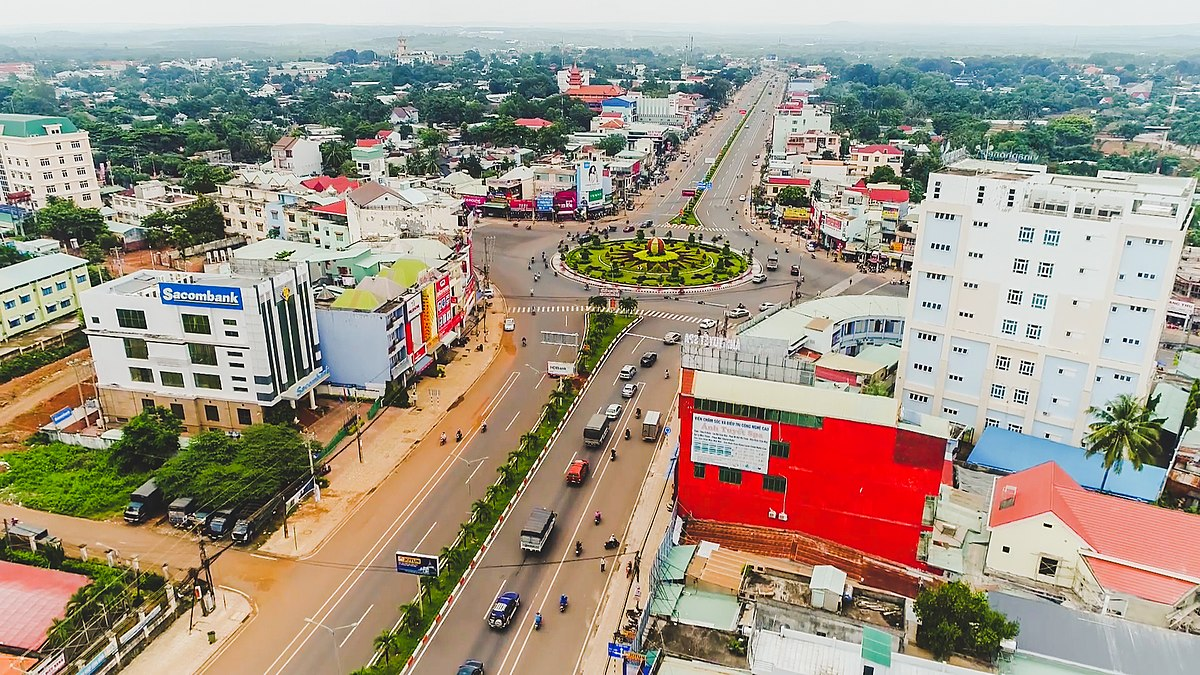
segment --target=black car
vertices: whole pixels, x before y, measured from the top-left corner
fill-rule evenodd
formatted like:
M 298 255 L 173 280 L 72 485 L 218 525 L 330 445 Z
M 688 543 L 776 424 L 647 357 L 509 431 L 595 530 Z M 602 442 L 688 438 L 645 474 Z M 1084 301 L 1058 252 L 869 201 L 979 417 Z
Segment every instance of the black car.
M 457 672 L 457 675 L 485 675 L 484 665 L 481 661 L 474 659 L 468 659 L 460 666 Z
M 652 366 L 656 363 L 657 359 L 657 353 L 653 352 L 647 352 L 641 357 L 640 361 L 641 367 L 648 367 Z

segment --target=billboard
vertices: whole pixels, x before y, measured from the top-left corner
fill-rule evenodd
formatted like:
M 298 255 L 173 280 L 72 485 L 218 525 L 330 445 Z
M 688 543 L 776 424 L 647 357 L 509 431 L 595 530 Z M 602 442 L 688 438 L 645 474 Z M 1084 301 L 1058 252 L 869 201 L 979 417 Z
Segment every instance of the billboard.
M 895 207 L 884 207 L 882 210 L 882 219 L 890 221 L 897 221 L 899 218 L 899 209 Z
M 513 199 L 509 198 L 509 203 L 510 209 L 514 211 L 534 211 L 535 200 Z
M 243 309 L 242 293 L 240 288 L 191 284 L 161 282 L 157 285 L 161 304 L 168 305 L 203 307 L 219 309 L 234 309 L 239 310 Z
M 783 212 L 783 219 L 793 221 L 808 222 L 810 218 L 810 211 L 808 208 L 798 207 L 786 207 Z
M 695 413 L 692 417 L 691 459 L 693 463 L 709 464 L 763 474 L 767 474 L 771 436 L 771 425 L 762 422 L 725 418 Z
M 438 556 L 400 551 L 396 551 L 396 570 L 400 573 L 422 576 L 428 576 L 437 577 L 440 571 L 440 560 Z
M 464 207 L 469 208 L 474 208 L 482 205 L 487 202 L 487 197 L 482 195 L 465 195 L 462 197 L 463 201 Z
M 577 201 L 580 208 L 596 208 L 603 205 L 603 187 L 604 171 L 601 163 L 592 161 L 583 161 L 577 167 L 576 183 L 578 196 Z
M 428 284 L 422 288 L 421 294 L 422 300 L 421 326 L 425 341 L 426 352 L 431 353 L 435 351 L 439 343 L 439 337 L 436 320 L 436 296 L 434 284 Z
M 535 201 L 536 205 L 536 210 L 539 212 L 552 212 L 554 209 L 554 195 L 549 194 L 538 195 Z
M 449 325 L 453 315 L 453 306 L 450 279 L 448 275 L 440 278 L 433 285 L 434 291 L 438 337 L 444 336 L 450 329 Z
M 407 352 L 411 360 L 415 361 L 425 354 L 425 346 L 422 340 L 423 315 L 422 310 L 422 297 L 419 293 L 407 300 L 405 307 L 406 321 L 406 343 Z

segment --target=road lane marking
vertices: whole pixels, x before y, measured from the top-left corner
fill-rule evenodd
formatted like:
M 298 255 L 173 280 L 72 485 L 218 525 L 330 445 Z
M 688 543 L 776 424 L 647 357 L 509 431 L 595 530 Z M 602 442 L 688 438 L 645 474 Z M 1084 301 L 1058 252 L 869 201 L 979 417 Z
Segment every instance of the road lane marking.
M 427 531 L 417 543 L 414 549 L 420 549 L 425 540 L 437 525 L 437 521 L 435 521 L 429 528 Z
M 374 606 L 374 604 L 371 604 L 362 615 L 359 620 L 353 623 L 351 629 L 338 645 L 339 649 L 343 647 L 359 626 Z
M 482 465 L 482 462 L 476 462 L 475 468 L 467 478 L 465 483 L 469 484 L 470 480 L 474 477 L 477 472 Z
M 408 523 L 449 471 L 459 461 L 459 454 L 449 453 L 434 472 L 416 493 L 419 498 L 415 500 L 392 521 L 353 568 L 359 570 L 357 575 L 347 576 L 318 608 L 315 614 L 321 616 L 319 621 L 324 623 L 341 602 L 370 568 L 366 563 L 379 557 L 388 546 L 384 544 L 395 538 Z M 317 629 L 306 622 L 265 671 L 268 672 L 282 672 L 301 650 Z M 510 373 L 496 400 L 502 399 L 512 388 L 519 377 L 519 372 Z M 352 518 L 348 517 L 332 532 L 337 533 Z M 478 431 L 470 431 L 467 439 L 476 435 Z M 370 501 L 363 499 L 358 508 Z M 280 663 L 290 650 L 290 655 Z
M 274 557 L 257 553 L 250 553 L 251 557 L 262 559 L 265 560 L 276 561 L 279 559 Z
M 505 431 L 508 431 L 515 422 L 518 417 L 519 417 L 520 413 L 520 411 L 518 411 L 510 421 L 506 427 L 505 426 Z
M 484 621 L 485 625 L 491 625 L 487 622 L 490 618 L 491 609 L 495 598 L 499 598 L 503 591 L 503 589 L 507 582 L 507 579 L 503 580 L 493 598 L 493 602 L 488 603 L 484 616 Z

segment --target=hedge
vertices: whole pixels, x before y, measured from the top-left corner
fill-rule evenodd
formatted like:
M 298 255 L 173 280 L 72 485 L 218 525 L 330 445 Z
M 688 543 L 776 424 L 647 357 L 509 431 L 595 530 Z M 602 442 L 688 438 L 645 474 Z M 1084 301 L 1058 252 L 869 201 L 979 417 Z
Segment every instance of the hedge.
M 30 351 L 15 355 L 0 362 L 0 384 L 16 378 L 30 373 L 42 367 L 56 362 L 84 349 L 88 346 L 87 336 L 81 333 L 77 333 L 67 338 L 62 345 L 57 346 L 42 350 Z

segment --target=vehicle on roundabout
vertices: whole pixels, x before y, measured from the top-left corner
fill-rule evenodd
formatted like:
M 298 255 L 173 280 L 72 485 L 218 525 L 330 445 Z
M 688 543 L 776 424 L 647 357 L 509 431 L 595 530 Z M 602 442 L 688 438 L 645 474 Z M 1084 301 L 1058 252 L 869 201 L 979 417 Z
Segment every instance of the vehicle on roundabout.
M 757 284 L 764 283 L 768 278 L 766 274 L 760 272 L 755 274 L 751 278 L 751 282 Z
M 656 362 L 658 357 L 656 352 L 651 352 L 644 353 L 640 359 L 640 363 L 642 367 L 648 367 L 653 366 Z
M 717 321 L 711 318 L 707 318 L 699 321 L 699 327 L 704 330 L 715 328 L 717 325 Z
M 505 319 L 503 325 L 503 330 L 506 332 L 511 332 L 515 331 L 515 319 L 509 317 Z
M 727 317 L 733 319 L 748 317 L 750 313 L 741 303 L 737 307 L 726 310 L 725 315 Z
M 759 309 L 760 312 L 764 312 L 774 308 L 777 306 L 777 303 L 768 302 L 764 302 L 760 304 Z
M 669 332 L 665 334 L 663 340 L 663 344 L 668 345 L 679 344 L 682 340 L 682 335 L 678 332 Z
M 623 380 L 631 380 L 636 374 L 636 369 L 634 366 L 627 364 L 621 370 L 619 374 L 619 378 Z

